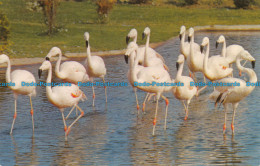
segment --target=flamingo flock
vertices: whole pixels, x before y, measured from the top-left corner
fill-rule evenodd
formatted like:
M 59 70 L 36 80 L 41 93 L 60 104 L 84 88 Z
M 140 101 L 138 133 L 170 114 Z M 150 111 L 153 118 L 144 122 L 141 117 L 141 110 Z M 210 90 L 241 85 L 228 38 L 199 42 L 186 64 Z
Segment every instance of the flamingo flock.
M 215 106 L 222 103 L 225 112 L 223 128 L 223 134 L 225 134 L 227 121 L 227 107 L 229 103 L 233 105 L 233 113 L 231 125 L 232 134 L 234 134 L 234 123 L 236 110 L 240 101 L 246 97 L 254 90 L 254 86 L 247 86 L 245 80 L 233 77 L 233 70 L 232 65 L 234 62 L 239 70 L 239 74 L 246 73 L 249 77 L 249 82 L 256 83 L 257 79 L 256 73 L 252 69 L 244 67 L 245 63 L 250 60 L 254 69 L 255 64 L 255 60 L 250 53 L 241 46 L 235 44 L 227 47 L 224 35 L 221 35 L 216 42 L 216 48 L 222 43 L 222 50 L 220 55 L 210 55 L 209 41 L 209 37 L 204 37 L 201 44 L 195 43 L 194 38 L 194 28 L 189 28 L 188 33 L 188 41 L 185 42 L 186 26 L 181 26 L 179 35 L 180 39 L 180 53 L 176 60 L 176 68 L 177 74 L 173 80 L 169 73 L 169 69 L 163 57 L 153 49 L 149 45 L 151 34 L 151 29 L 147 26 L 142 33 L 142 39 L 146 38 L 146 44 L 143 46 L 138 46 L 137 41 L 137 30 L 132 28 L 126 37 L 127 48 L 124 57 L 127 64 L 130 59 L 127 77 L 134 91 L 135 95 L 136 107 L 139 113 L 140 107 L 137 92 L 138 89 L 147 93 L 142 106 L 145 113 L 145 106 L 147 101 L 154 96 L 156 101 L 154 116 L 152 123 L 152 135 L 155 135 L 155 130 L 157 121 L 158 107 L 158 103 L 160 98 L 164 99 L 166 106 L 165 111 L 164 128 L 166 131 L 169 100 L 163 93 L 171 92 L 175 98 L 182 102 L 185 112 L 184 120 L 188 120 L 189 110 L 189 104 L 194 96 L 199 96 L 199 93 L 204 90 L 207 86 L 200 88 L 191 85 L 191 83 L 198 82 L 195 73 L 199 72 L 204 75 L 204 83 L 206 83 L 206 79 L 219 83 L 239 83 L 241 86 L 220 86 L 214 87 L 214 91 L 210 94 L 208 98 L 215 101 Z M 104 61 L 101 57 L 91 55 L 89 40 L 91 35 L 85 31 L 84 36 L 87 56 L 84 64 L 74 61 L 66 61 L 62 63 L 62 53 L 61 49 L 57 47 L 53 47 L 46 56 L 38 71 L 39 79 L 43 72 L 47 71 L 46 83 L 51 83 L 52 77 L 52 65 L 50 61 L 52 57 L 59 56 L 55 66 L 55 75 L 64 82 L 68 82 L 72 86 L 46 86 L 46 94 L 49 102 L 59 109 L 61 113 L 63 122 L 66 141 L 72 127 L 84 114 L 83 109 L 79 107 L 78 103 L 85 100 L 86 96 L 77 84 L 80 82 L 90 82 L 94 83 L 94 78 L 101 78 L 104 84 L 107 71 Z M 29 96 L 30 100 L 32 124 L 32 129 L 34 132 L 34 121 L 33 117 L 34 113 L 31 97 L 36 96 L 36 86 L 21 86 L 22 82 L 31 82 L 36 83 L 35 77 L 29 71 L 23 70 L 16 70 L 11 73 L 11 64 L 8 56 L 3 53 L 0 57 L 0 63 L 7 63 L 6 76 L 6 83 L 15 83 L 15 86 L 7 86 L 13 91 L 14 97 L 14 114 L 10 132 L 12 134 L 17 114 L 17 101 L 18 95 L 25 95 Z M 66 121 L 71 113 L 76 108 L 77 117 L 69 126 Z M 185 61 L 189 69 L 190 75 L 185 77 L 183 73 Z M 92 86 L 92 106 L 95 107 L 95 93 L 94 86 Z M 64 109 L 71 107 L 70 111 L 65 118 Z M 107 87 L 104 85 L 105 93 L 105 103 L 107 103 Z M 246 62 L 241 65 L 242 59 Z M 77 114 L 78 109 L 81 114 Z

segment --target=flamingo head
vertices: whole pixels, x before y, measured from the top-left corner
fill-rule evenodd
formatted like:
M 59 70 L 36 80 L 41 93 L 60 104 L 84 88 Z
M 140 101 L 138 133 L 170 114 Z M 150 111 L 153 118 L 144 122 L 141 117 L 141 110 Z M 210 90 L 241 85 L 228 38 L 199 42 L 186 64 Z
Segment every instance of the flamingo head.
M 178 70 L 179 69 L 179 65 L 184 63 L 185 59 L 184 55 L 182 54 L 181 53 L 178 57 L 178 59 L 176 63 L 176 69 Z
M 216 42 L 216 48 L 217 48 L 219 43 L 224 43 L 225 41 L 225 37 L 222 35 L 221 35 Z
M 252 68 L 256 67 L 255 66 L 255 58 L 246 50 L 242 50 L 239 54 L 240 58 L 244 60 L 251 61 Z
M 145 31 L 142 33 L 142 39 L 146 38 L 145 37 L 145 36 L 150 35 L 151 30 L 149 29 L 151 28 L 147 27 L 143 30 Z
M 132 28 L 126 37 L 126 44 L 128 44 L 131 37 L 132 38 L 137 38 L 137 31 L 134 27 L 133 30 Z
M 51 62 L 49 61 L 44 61 L 41 66 L 40 66 L 38 70 L 38 75 L 40 79 L 42 72 L 42 71 L 47 70 L 49 70 L 51 67 Z
M 90 37 L 89 32 L 85 32 L 84 34 L 84 38 L 86 42 L 86 46 L 88 49 L 88 47 L 89 43 L 88 45 L 89 37 Z
M 125 61 L 128 65 L 128 58 L 132 53 L 138 49 L 138 45 L 134 42 L 130 42 L 127 47 L 124 57 L 125 57 Z
M 183 24 L 180 29 L 179 37 L 181 41 L 182 35 L 185 33 L 186 29 L 186 28 Z
M 191 37 L 195 36 L 194 35 L 194 29 L 192 27 L 190 28 L 189 29 L 188 42 L 192 41 L 191 40 Z
M 45 59 L 48 60 L 48 58 L 52 58 L 50 57 L 60 55 L 62 54 L 60 48 L 56 47 L 52 47 L 48 54 L 47 55 Z
M 202 53 L 205 46 L 209 44 L 209 38 L 208 37 L 204 37 L 202 41 L 202 43 L 200 47 L 200 49 L 201 53 Z
M 9 57 L 7 55 L 3 54 L 1 54 L 0 57 L 0 64 L 4 63 L 9 61 Z

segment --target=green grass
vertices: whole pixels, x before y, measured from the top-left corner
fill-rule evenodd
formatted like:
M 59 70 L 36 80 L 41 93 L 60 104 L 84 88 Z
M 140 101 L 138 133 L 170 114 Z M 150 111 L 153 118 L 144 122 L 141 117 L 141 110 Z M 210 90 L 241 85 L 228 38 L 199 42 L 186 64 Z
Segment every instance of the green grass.
M 33 12 L 26 9 L 25 4 L 26 0 L 5 0 L 0 8 L 7 16 L 11 24 L 12 57 L 41 57 L 45 56 L 51 47 L 56 46 L 60 47 L 63 52 L 85 52 L 83 33 L 87 30 L 90 34 L 90 43 L 92 51 L 98 51 L 122 49 L 126 47 L 125 38 L 130 29 L 135 27 L 139 31 L 138 41 L 141 45 L 145 42 L 141 40 L 141 33 L 146 26 L 151 27 L 151 42 L 157 42 L 164 41 L 174 36 L 178 35 L 180 26 L 185 25 L 186 27 L 208 25 L 213 25 L 220 24 L 224 25 L 251 24 L 260 24 L 260 9 L 249 10 L 220 8 L 198 8 L 190 7 L 182 8 L 171 5 L 156 6 L 146 5 L 115 5 L 110 15 L 110 20 L 108 24 L 100 24 L 96 21 L 98 18 L 95 4 L 88 1 L 81 2 L 65 1 L 60 4 L 57 15 L 57 25 L 62 27 L 63 31 L 51 36 L 44 35 L 48 28 L 43 23 L 43 17 L 42 13 Z

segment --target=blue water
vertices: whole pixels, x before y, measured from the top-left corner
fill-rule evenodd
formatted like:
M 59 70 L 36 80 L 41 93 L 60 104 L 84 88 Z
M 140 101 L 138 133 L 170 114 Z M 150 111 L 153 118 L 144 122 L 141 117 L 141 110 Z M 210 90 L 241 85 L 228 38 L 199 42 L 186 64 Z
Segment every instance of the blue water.
M 96 98 L 96 107 L 92 108 L 92 91 L 90 87 L 80 88 L 86 93 L 88 100 L 78 104 L 86 113 L 73 127 L 67 141 L 65 142 L 62 118 L 59 110 L 47 101 L 45 87 L 37 87 L 37 96 L 33 99 L 35 127 L 34 135 L 32 131 L 29 98 L 25 96 L 19 96 L 17 106 L 18 111 L 17 118 L 12 135 L 9 135 L 14 111 L 14 101 L 12 91 L 6 87 L 0 87 L 1 94 L 0 99 L 0 165 L 4 166 L 9 165 L 185 165 L 260 165 L 260 126 L 259 101 L 260 95 L 258 87 L 245 99 L 238 106 L 235 122 L 235 133 L 233 137 L 230 127 L 232 114 L 231 107 L 229 108 L 226 134 L 223 137 L 222 130 L 224 119 L 223 106 L 215 110 L 213 102 L 207 99 L 213 88 L 207 88 L 198 98 L 194 97 L 189 108 L 189 119 L 184 121 L 184 110 L 182 104 L 169 93 L 165 94 L 170 102 L 168 116 L 167 131 L 163 130 L 165 103 L 162 99 L 159 103 L 158 118 L 155 136 L 152 136 L 152 124 L 155 106 L 153 99 L 147 103 L 146 112 L 137 114 L 134 94 L 131 86 L 125 87 L 108 87 L 108 103 L 105 104 L 104 88 L 95 86 Z M 220 34 L 224 34 L 228 44 L 240 44 L 252 54 L 256 60 L 255 72 L 259 74 L 260 32 L 226 32 L 206 33 L 196 33 L 195 42 L 201 43 L 203 37 L 208 36 L 211 41 L 211 54 L 220 54 L 221 47 L 215 50 L 215 42 Z M 107 71 L 106 81 L 115 82 L 128 82 L 126 75 L 128 68 L 124 61 L 123 56 L 104 57 Z M 179 41 L 177 38 L 156 49 L 165 59 L 171 74 L 174 79 L 176 72 L 175 65 L 179 52 Z M 35 76 L 37 81 L 44 81 L 46 74 L 39 80 L 37 76 L 39 65 L 13 67 L 12 69 L 22 68 L 31 71 Z M 5 68 L 1 68 L 0 73 L 0 82 L 5 82 Z M 139 103 L 143 101 L 145 93 L 138 90 Z M 74 111 L 66 123 L 71 123 L 76 117 Z M 189 74 L 186 66 L 185 66 L 184 76 Z M 198 73 L 198 78 L 202 81 L 202 75 Z M 235 69 L 235 77 L 238 77 L 238 73 Z M 82 64 L 85 59 L 78 59 Z M 55 77 L 53 81 L 60 81 Z M 245 66 L 250 67 L 249 63 Z

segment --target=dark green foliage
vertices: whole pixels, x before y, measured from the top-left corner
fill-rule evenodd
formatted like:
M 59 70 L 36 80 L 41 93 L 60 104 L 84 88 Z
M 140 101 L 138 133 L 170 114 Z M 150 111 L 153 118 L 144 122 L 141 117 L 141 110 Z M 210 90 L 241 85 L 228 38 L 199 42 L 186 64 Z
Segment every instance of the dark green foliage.
M 10 44 L 9 39 L 10 35 L 10 31 L 9 22 L 5 14 L 3 14 L 0 10 L 0 53 L 3 53 L 4 51 L 8 51 L 8 48 Z
M 246 9 L 250 7 L 250 4 L 251 6 L 254 2 L 254 0 L 233 0 L 235 5 L 237 8 L 241 8 Z
M 185 4 L 187 5 L 191 5 L 198 4 L 198 0 L 185 0 Z

